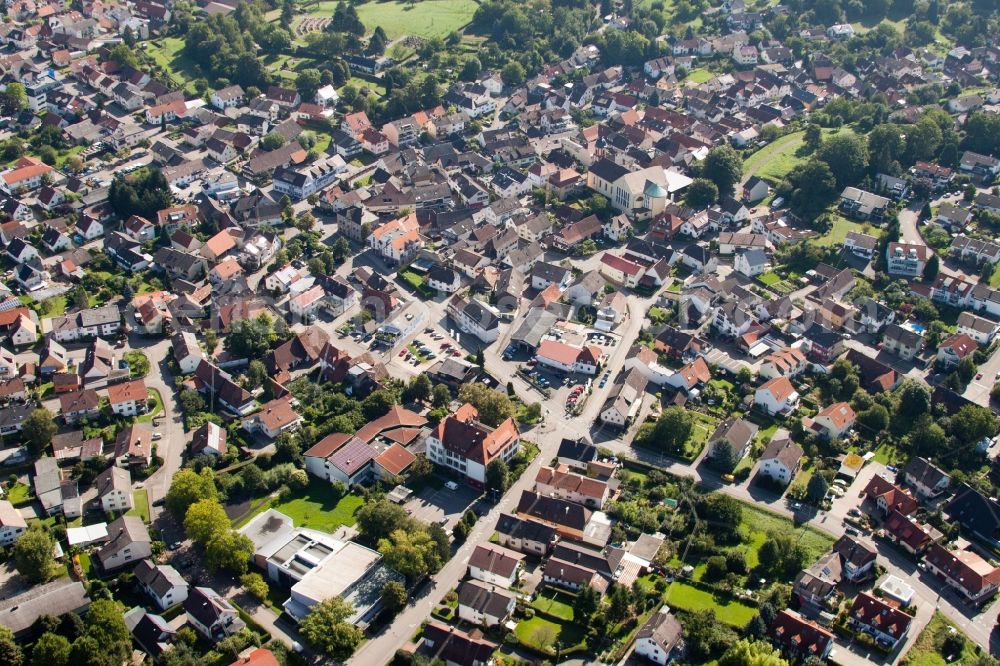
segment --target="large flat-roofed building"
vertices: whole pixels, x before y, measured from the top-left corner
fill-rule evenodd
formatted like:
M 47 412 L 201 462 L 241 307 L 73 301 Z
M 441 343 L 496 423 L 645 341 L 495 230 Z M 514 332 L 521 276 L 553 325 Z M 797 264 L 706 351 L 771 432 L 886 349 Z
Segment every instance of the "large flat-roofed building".
M 254 563 L 266 570 L 270 580 L 290 592 L 290 597 L 283 603 L 283 609 L 296 621 L 304 620 L 313 605 L 335 596 L 344 598 L 355 610 L 349 621 L 358 625 L 366 625 L 381 609 L 380 591 L 390 581 L 403 581 L 402 575 L 385 565 L 381 554 L 369 548 L 314 530 L 294 527 L 291 519 L 277 511 L 269 510 L 255 518 L 240 531 L 255 543 Z

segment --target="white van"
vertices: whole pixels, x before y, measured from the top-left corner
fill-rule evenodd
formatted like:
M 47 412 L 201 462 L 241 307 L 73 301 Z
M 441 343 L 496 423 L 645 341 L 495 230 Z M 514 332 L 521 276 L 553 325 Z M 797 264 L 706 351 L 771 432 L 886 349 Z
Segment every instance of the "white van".
M 448 489 L 452 491 L 457 491 L 459 486 L 456 482 L 452 481 L 448 481 L 444 484 L 447 489 Z

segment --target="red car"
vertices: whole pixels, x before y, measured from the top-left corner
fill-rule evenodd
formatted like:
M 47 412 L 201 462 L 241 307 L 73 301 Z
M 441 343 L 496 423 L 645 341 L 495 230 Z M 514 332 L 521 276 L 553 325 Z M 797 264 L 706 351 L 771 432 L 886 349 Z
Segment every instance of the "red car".
M 402 349 L 404 350 L 401 350 L 398 356 L 401 357 L 403 357 L 407 354 L 406 349 Z

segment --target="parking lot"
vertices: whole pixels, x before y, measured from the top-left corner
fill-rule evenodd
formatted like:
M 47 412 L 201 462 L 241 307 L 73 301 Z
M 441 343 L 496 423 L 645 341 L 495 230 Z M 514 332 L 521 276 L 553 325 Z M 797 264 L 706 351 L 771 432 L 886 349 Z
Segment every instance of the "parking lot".
M 443 486 L 439 488 L 431 487 L 426 487 L 405 503 L 404 507 L 411 516 L 427 524 L 442 524 L 448 531 L 452 528 L 466 511 L 481 496 L 481 492 L 463 484 L 458 484 L 457 489 L 453 490 Z

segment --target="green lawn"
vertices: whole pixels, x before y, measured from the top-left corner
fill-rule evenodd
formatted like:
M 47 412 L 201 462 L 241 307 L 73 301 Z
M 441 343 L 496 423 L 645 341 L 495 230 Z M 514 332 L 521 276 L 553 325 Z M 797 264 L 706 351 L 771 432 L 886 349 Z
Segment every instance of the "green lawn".
M 831 228 L 823 235 L 812 238 L 809 242 L 822 246 L 829 246 L 842 244 L 847 234 L 852 231 L 859 232 L 865 232 L 867 227 L 870 233 L 871 229 L 867 225 L 857 222 L 852 221 L 836 213 L 832 214 L 833 222 Z M 874 235 L 878 235 L 877 229 Z
M 745 178 L 755 175 L 772 182 L 780 181 L 797 166 L 805 161 L 809 157 L 802 152 L 805 131 L 799 131 L 783 136 L 757 151 L 744 160 L 743 174 Z M 826 128 L 822 130 L 824 138 L 841 131 L 846 132 L 852 132 L 852 130 L 843 128 L 839 129 Z
M 65 294 L 59 294 L 40 302 L 39 305 L 40 312 L 43 317 L 55 317 L 64 315 L 67 307 L 67 299 Z M 27 304 L 30 306 L 30 300 Z
M 990 277 L 989 282 L 990 287 L 1000 287 L 1000 263 L 999 261 Z
M 889 444 L 883 444 L 874 450 L 875 455 L 874 460 L 884 465 L 892 464 L 906 460 L 906 455 L 901 452 L 895 447 Z
M 304 527 L 330 533 L 342 526 L 356 524 L 355 514 L 364 503 L 364 498 L 354 494 L 350 494 L 338 499 L 331 484 L 312 478 L 305 490 L 294 492 L 293 497 L 283 502 L 278 499 L 264 502 L 250 514 L 239 519 L 236 528 L 244 525 L 254 516 L 270 508 L 276 509 L 292 518 L 296 527 Z
M 78 556 L 81 569 L 85 578 L 89 577 L 89 574 L 92 568 L 92 563 L 89 554 L 85 553 L 80 553 Z
M 715 77 L 713 73 L 704 68 L 696 68 L 689 72 L 685 80 L 691 81 L 698 84 L 705 83 Z
M 382 27 L 390 41 L 406 35 L 430 39 L 436 37 L 444 38 L 450 32 L 461 29 L 470 22 L 477 8 L 476 0 L 424 0 L 413 5 L 402 2 L 370 2 L 356 5 L 358 15 L 370 34 L 378 26 Z M 308 5 L 307 15 L 311 17 L 331 17 L 337 4 L 335 0 L 326 0 Z M 303 19 L 295 18 L 296 26 Z M 296 39 L 301 37 L 296 30 Z
M 735 600 L 722 598 L 711 593 L 684 583 L 675 581 L 671 583 L 664 597 L 666 604 L 671 607 L 689 611 L 713 610 L 719 621 L 735 627 L 744 627 L 757 612 L 755 608 L 743 604 Z
M 975 644 L 966 638 L 965 645 L 961 655 L 947 655 L 958 658 L 951 661 L 946 660 L 944 655 L 938 653 L 938 648 L 947 635 L 952 629 L 962 635 L 960 630 L 956 627 L 939 612 L 935 612 L 934 616 L 917 638 L 916 642 L 907 654 L 902 662 L 906 666 L 944 666 L 957 664 L 964 666 L 979 663 L 975 650 Z
M 381 26 L 390 40 L 406 35 L 430 39 L 436 37 L 443 38 L 453 31 L 461 29 L 470 22 L 478 6 L 474 0 L 424 0 L 418 3 L 410 5 L 403 2 L 371 2 L 357 6 L 358 15 L 369 31 L 374 31 L 375 27 Z
M 791 520 L 753 505 L 744 503 L 740 530 L 743 544 L 747 546 L 746 557 L 748 566 L 752 568 L 759 564 L 758 551 L 770 533 L 791 533 L 797 538 L 798 542 L 805 550 L 809 562 L 815 561 L 820 555 L 828 550 L 834 541 L 830 536 L 812 528 L 804 526 L 795 526 Z
M 768 271 L 758 276 L 757 279 L 766 286 L 772 286 L 780 282 L 781 282 L 782 278 L 776 273 L 772 271 Z
M 152 408 L 144 414 L 138 416 L 136 420 L 137 422 L 146 423 L 152 422 L 153 418 L 160 414 L 163 410 L 163 405 L 162 398 L 158 390 L 154 388 L 149 388 L 148 391 L 149 399 L 153 401 L 154 404 Z
M 139 516 L 145 524 L 150 522 L 150 508 L 148 498 L 148 493 L 146 489 L 133 490 L 133 508 L 125 515 Z
M 529 619 L 523 620 L 516 625 L 514 632 L 520 642 L 539 651 L 546 652 L 553 652 L 556 641 L 561 643 L 563 650 L 576 646 L 584 640 L 585 632 L 581 626 L 571 623 L 558 623 L 536 616 Z
M 710 436 L 717 426 L 718 420 L 708 415 L 696 412 L 691 436 L 685 446 L 686 452 L 686 457 L 693 459 L 699 455 L 706 444 Z
M 572 605 L 574 599 L 568 594 L 550 589 L 545 589 L 531 604 L 532 607 L 556 618 L 567 621 L 572 621 L 574 617 L 574 613 Z
M 30 490 L 28 486 L 24 484 L 18 483 L 10 487 L 7 492 L 7 500 L 11 502 L 12 505 L 16 506 L 29 503 L 30 501 Z
M 176 83 L 186 83 L 188 92 L 194 94 L 193 80 L 198 77 L 195 67 L 195 63 L 181 53 L 184 46 L 184 39 L 177 37 L 165 37 L 159 40 L 143 42 L 146 54 L 153 59 L 155 63 L 171 74 Z

